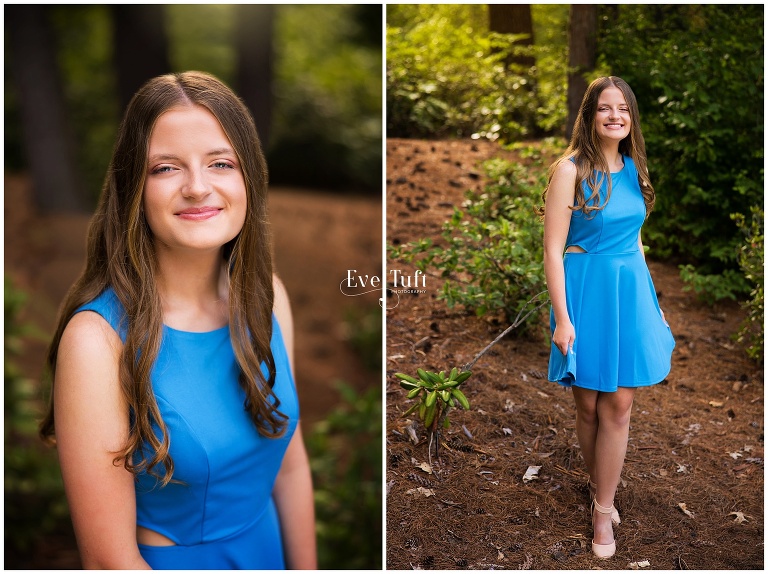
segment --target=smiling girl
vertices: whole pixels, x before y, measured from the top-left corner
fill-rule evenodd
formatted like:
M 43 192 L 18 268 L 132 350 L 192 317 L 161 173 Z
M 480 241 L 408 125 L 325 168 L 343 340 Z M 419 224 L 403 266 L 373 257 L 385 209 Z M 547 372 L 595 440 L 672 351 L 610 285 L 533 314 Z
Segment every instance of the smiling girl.
M 613 503 L 626 453 L 631 409 L 636 388 L 660 383 L 669 373 L 675 340 L 660 308 L 646 262 L 639 229 L 654 207 L 655 193 L 649 178 L 637 104 L 632 90 L 620 77 L 598 77 L 587 89 L 578 114 L 569 148 L 551 167 L 548 185 L 544 193 L 544 265 L 551 302 L 552 342 L 548 378 L 572 389 L 576 408 L 576 433 L 588 473 L 594 535 L 591 549 L 598 558 L 610 558 L 616 550 L 612 526 L 620 524 L 620 516 Z
M 274 276 L 266 210 L 267 168 L 250 112 L 227 86 L 207 74 L 189 72 L 157 77 L 140 88 L 125 112 L 97 211 L 90 225 L 86 268 L 65 299 L 48 357 L 54 385 L 50 407 L 41 427 L 42 436 L 55 439 L 83 567 L 107 569 L 316 568 L 312 484 L 299 421 L 298 403 L 293 377 L 293 329 L 289 302 L 281 282 Z

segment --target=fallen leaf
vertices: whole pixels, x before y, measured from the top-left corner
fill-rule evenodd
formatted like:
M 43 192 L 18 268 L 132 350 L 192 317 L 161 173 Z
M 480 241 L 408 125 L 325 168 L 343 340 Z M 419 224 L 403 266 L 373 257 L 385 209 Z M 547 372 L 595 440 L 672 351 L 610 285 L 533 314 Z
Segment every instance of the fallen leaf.
M 435 496 L 434 490 L 421 487 L 417 487 L 419 488 L 409 490 L 405 493 L 411 495 L 420 494 L 426 497 Z
M 691 518 L 694 518 L 694 513 L 693 513 L 687 509 L 686 503 L 678 503 L 678 506 L 682 511 L 684 513 Z
M 524 475 L 522 479 L 524 483 L 529 482 L 538 478 L 538 473 L 542 466 L 529 466 Z
M 635 569 L 636 570 L 642 568 L 646 568 L 650 566 L 650 562 L 648 560 L 644 560 L 644 561 L 637 562 L 633 562 L 629 563 L 628 567 L 631 569 Z
M 727 516 L 735 516 L 734 522 L 738 524 L 740 524 L 748 521 L 748 519 L 752 519 L 752 517 L 744 514 L 745 513 L 739 512 L 732 512 Z
M 713 400 L 708 402 L 709 405 L 716 408 L 722 407 L 724 403 L 719 401 L 715 401 Z
M 539 391 L 536 392 L 542 397 L 545 398 L 549 398 L 549 395 L 543 392 Z
M 547 453 L 536 453 L 537 456 L 541 458 L 547 458 L 553 455 L 554 453 L 555 452 L 551 452 Z
M 729 452 L 731 453 L 727 453 L 735 460 L 738 459 L 738 458 L 743 456 L 741 453 L 737 452 Z
M 753 446 L 749 445 L 745 445 L 742 450 L 746 452 L 750 452 L 753 450 Z
M 511 429 L 504 427 L 503 426 L 502 430 L 505 436 L 511 436 L 513 433 Z
M 499 551 L 498 549 L 498 553 L 497 560 L 500 561 L 504 561 L 506 560 L 505 556 L 500 549 Z
M 422 463 L 416 466 L 428 474 L 432 474 L 432 469 L 429 463 L 425 462 Z
M 667 470 L 662 468 L 663 469 L 659 469 L 659 475 L 662 477 L 666 477 L 668 476 L 668 472 Z
M 678 463 L 677 473 L 686 473 L 687 471 L 687 467 L 684 465 Z

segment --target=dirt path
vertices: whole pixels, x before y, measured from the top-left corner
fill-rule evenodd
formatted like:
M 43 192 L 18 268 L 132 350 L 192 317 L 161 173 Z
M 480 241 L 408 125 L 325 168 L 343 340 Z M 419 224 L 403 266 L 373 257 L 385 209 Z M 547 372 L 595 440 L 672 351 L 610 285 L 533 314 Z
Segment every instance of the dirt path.
M 387 460 L 387 567 L 394 569 L 624 569 L 647 559 L 650 569 L 748 569 L 763 568 L 763 370 L 750 363 L 731 338 L 744 315 L 736 303 L 707 308 L 684 291 L 675 266 L 651 261 L 650 267 L 663 309 L 677 340 L 672 372 L 663 383 L 636 392 L 627 458 L 616 501 L 624 522 L 616 530 L 618 553 L 608 562 L 598 562 L 588 549 L 591 536 L 585 475 L 575 434 L 573 401 L 570 392 L 546 380 L 549 341 L 505 339 L 480 360 L 465 388 L 473 409 L 452 412 L 452 428 L 444 437 L 441 460 L 430 475 L 419 467 L 427 460 L 426 432 L 416 423 L 420 443 L 412 444 L 406 427 L 414 420 L 400 417 L 411 404 L 393 376 L 395 372 L 414 373 L 417 367 L 438 371 L 464 364 L 506 327 L 495 319 L 467 316 L 435 299 L 441 281 L 427 276 L 427 294 L 401 295 L 398 306 L 387 311 L 387 429 L 385 445 Z M 387 142 L 387 242 L 402 243 L 436 235 L 466 189 L 483 186 L 479 160 L 500 155 L 517 158 L 488 142 L 392 140 Z M 524 483 L 522 478 L 529 466 L 541 466 L 537 480 Z M 388 267 L 409 274 L 415 270 L 402 262 L 388 261 Z

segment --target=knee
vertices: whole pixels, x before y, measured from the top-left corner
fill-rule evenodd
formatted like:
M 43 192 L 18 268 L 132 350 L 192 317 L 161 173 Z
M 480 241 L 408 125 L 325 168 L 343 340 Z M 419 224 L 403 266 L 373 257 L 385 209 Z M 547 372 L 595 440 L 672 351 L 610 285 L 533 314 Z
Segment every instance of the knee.
M 596 411 L 596 415 L 600 423 L 610 425 L 616 427 L 625 427 L 629 425 L 631 412 L 632 403 L 628 405 L 620 405 L 614 404 L 598 405 Z
M 576 408 L 577 414 L 579 421 L 585 424 L 589 425 L 593 425 L 597 424 L 598 420 L 598 412 L 596 404 L 577 404 Z

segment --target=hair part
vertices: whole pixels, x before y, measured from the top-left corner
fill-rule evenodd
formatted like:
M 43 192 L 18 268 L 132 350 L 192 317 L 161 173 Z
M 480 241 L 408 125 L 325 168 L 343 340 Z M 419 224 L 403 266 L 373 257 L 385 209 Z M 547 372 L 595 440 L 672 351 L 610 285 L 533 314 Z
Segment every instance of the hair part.
M 150 376 L 162 342 L 162 309 L 156 282 L 157 269 L 153 237 L 144 213 L 143 192 L 147 169 L 149 141 L 157 119 L 172 107 L 203 106 L 218 120 L 237 155 L 243 174 L 247 196 L 246 218 L 239 234 L 222 248 L 222 254 L 229 271 L 229 329 L 234 352 L 240 369 L 239 383 L 245 394 L 244 405 L 261 435 L 276 438 L 285 432 L 287 417 L 277 409 L 281 403 L 272 390 L 276 375 L 274 358 L 271 351 L 272 313 L 274 299 L 271 233 L 267 221 L 267 166 L 253 119 L 245 104 L 223 83 L 209 74 L 192 71 L 160 76 L 148 81 L 132 98 L 122 120 L 98 205 L 89 227 L 85 269 L 66 296 L 59 313 L 58 326 L 48 352 L 47 362 L 52 382 L 55 376 L 58 347 L 66 325 L 78 308 L 94 299 L 111 285 L 130 319 L 119 365 L 120 388 L 132 414 L 127 444 L 114 458 L 134 474 L 146 471 L 166 484 L 171 481 L 174 467 L 169 451 L 169 436 L 153 392 Z M 55 441 L 53 392 L 40 428 L 44 440 Z M 267 367 L 266 378 L 261 369 L 262 360 Z M 158 435 L 152 430 L 153 422 L 159 429 Z
M 564 161 L 573 161 L 577 169 L 574 206 L 568 206 L 574 211 L 582 211 L 586 216 L 602 210 L 609 201 L 612 189 L 608 163 L 603 154 L 595 123 L 600 94 L 607 88 L 616 88 L 621 91 L 628 107 L 631 121 L 629 134 L 619 142 L 619 153 L 629 157 L 634 161 L 638 175 L 638 182 L 646 205 L 646 218 L 653 209 L 655 202 L 655 191 L 651 183 L 648 171 L 645 144 L 640 125 L 640 115 L 636 97 L 627 82 L 615 75 L 596 78 L 588 87 L 582 100 L 575 122 L 572 136 L 568 148 L 549 168 L 547 185 L 542 195 L 542 205 L 536 211 L 543 218 L 547 192 L 553 176 L 559 164 Z M 605 203 L 600 204 L 599 190 L 605 180 L 607 186 Z M 589 190 L 589 196 L 585 192 L 585 188 Z

